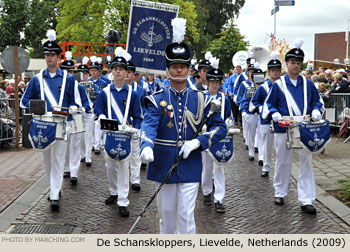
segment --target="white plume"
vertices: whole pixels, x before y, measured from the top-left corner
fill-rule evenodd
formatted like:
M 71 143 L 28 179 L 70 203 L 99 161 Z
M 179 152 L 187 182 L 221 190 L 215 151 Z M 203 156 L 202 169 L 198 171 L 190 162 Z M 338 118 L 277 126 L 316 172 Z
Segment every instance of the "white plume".
M 191 59 L 191 65 L 195 65 L 197 63 L 196 59 Z
M 275 51 L 272 51 L 270 55 L 273 60 L 276 60 L 279 56 L 279 52 Z
M 51 30 L 53 29 L 49 30 L 48 30 L 46 34 L 47 37 L 49 41 L 55 41 L 56 39 L 56 34 L 55 30 Z
M 179 43 L 181 43 L 184 39 L 184 38 L 186 31 L 186 22 L 187 20 L 183 18 L 175 18 L 173 19 L 172 19 L 171 23 L 173 27 L 173 41 Z
M 118 57 L 123 57 L 124 55 L 124 49 L 121 47 L 117 47 L 115 50 L 115 56 Z
M 209 60 L 213 57 L 210 51 L 209 51 L 205 53 L 205 59 L 208 60 Z
M 249 52 L 248 54 L 248 58 L 253 58 L 254 57 L 254 53 L 253 52 Z
M 97 61 L 100 65 L 102 62 L 102 58 L 101 57 L 97 57 Z
M 300 49 L 303 44 L 304 40 L 303 42 L 303 38 L 298 38 L 294 40 L 294 44 L 295 48 L 296 48 Z
M 89 58 L 85 56 L 82 60 L 82 64 L 85 65 L 89 62 Z
M 113 59 L 112 58 L 109 54 L 107 57 L 107 61 L 109 62 Z
M 250 64 L 254 64 L 256 62 L 254 58 L 253 57 L 250 61 Z
M 211 64 L 211 65 L 214 69 L 218 69 L 219 63 L 219 59 L 218 59 L 214 57 L 213 57 L 209 59 L 209 61 Z
M 90 57 L 90 59 L 91 63 L 95 63 L 97 61 L 97 57 L 95 56 L 94 56 Z
M 254 68 L 257 69 L 261 68 L 260 67 L 260 66 L 259 62 L 255 62 L 254 64 Z
M 72 52 L 68 51 L 67 52 L 66 50 L 65 55 L 66 60 L 71 60 L 72 58 Z
M 130 61 L 132 57 L 127 51 L 124 55 L 124 57 L 126 61 Z

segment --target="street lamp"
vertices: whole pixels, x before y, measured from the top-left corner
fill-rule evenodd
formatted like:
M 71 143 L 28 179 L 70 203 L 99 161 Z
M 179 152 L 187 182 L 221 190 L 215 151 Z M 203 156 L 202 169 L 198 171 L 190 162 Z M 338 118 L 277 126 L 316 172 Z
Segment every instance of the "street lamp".
M 337 69 L 340 62 L 341 61 L 337 58 L 333 60 L 333 62 L 335 66 L 336 70 Z
M 345 58 L 344 61 L 346 71 L 347 69 L 348 64 L 349 66 L 350 60 L 349 58 Z

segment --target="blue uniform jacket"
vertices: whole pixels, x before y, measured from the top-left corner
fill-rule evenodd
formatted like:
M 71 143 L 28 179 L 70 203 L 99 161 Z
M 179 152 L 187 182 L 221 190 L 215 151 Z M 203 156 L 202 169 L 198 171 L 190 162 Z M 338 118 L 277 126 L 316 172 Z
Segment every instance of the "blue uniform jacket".
M 263 119 L 262 117 L 262 113 L 259 112 L 262 111 L 262 107 L 269 91 L 272 85 L 270 79 L 266 79 L 264 83 L 259 86 L 249 105 L 249 111 L 252 112 L 258 112 L 260 115 L 260 120 L 262 125 L 267 125 L 271 124 L 271 117 L 270 115 L 267 119 Z
M 141 114 L 141 107 L 139 98 L 136 92 L 132 89 L 131 100 L 129 110 L 128 118 L 127 120 L 134 128 L 138 129 L 140 128 L 142 119 Z M 125 105 L 128 94 L 128 88 L 132 88 L 125 83 L 124 87 L 119 91 L 115 87 L 115 86 L 111 84 L 111 94 L 114 98 L 123 116 L 124 116 L 126 105 Z M 106 89 L 103 89 L 98 98 L 94 110 L 95 115 L 97 118 L 101 115 L 103 115 L 108 119 L 107 97 L 106 93 Z M 112 119 L 118 119 L 114 111 L 112 108 Z M 122 123 L 118 120 L 119 125 Z
M 41 99 L 40 83 L 37 74 L 31 80 L 28 85 L 21 99 L 21 108 L 29 108 L 29 103 L 31 99 Z M 59 68 L 58 68 L 55 76 L 52 79 L 47 69 L 43 70 L 43 77 L 49 87 L 51 92 L 56 100 L 57 104 L 59 103 L 60 94 L 61 90 L 60 89 L 62 84 L 63 78 L 63 71 Z M 65 89 L 64 96 L 62 104 L 62 107 L 67 107 L 75 105 L 74 89 L 75 81 L 73 75 L 67 74 L 66 84 Z M 48 112 L 54 110 L 46 95 L 45 96 L 46 104 L 46 108 Z M 66 109 L 60 109 L 63 111 L 69 111 Z
M 78 89 L 82 105 L 82 106 L 85 110 L 86 114 L 87 113 L 93 112 L 92 111 L 91 105 L 90 107 L 91 102 L 87 94 L 86 90 L 84 86 L 80 84 L 78 84 Z
M 93 85 L 96 95 L 96 100 L 92 100 L 93 103 L 95 107 L 96 103 L 96 101 L 98 98 L 98 97 L 102 91 L 103 87 L 104 89 L 108 84 L 103 80 L 99 77 L 96 81 L 92 80 L 91 76 L 90 78 L 89 76 L 88 81 L 93 81 Z
M 239 104 L 239 108 L 242 113 L 245 112 L 248 114 L 253 114 L 256 112 L 250 112 L 249 109 L 249 104 L 251 100 L 251 97 L 247 97 L 246 95 L 247 91 L 245 84 L 251 87 L 256 85 L 249 80 L 247 80 L 241 83 L 237 96 L 237 104 Z
M 239 104 L 237 100 L 237 97 L 240 86 L 243 81 L 248 80 L 248 71 L 245 72 L 240 74 L 236 79 L 233 85 L 233 100 L 238 106 Z
M 135 81 L 132 85 L 133 90 L 135 90 L 135 86 L 136 84 L 137 88 L 136 92 L 140 100 L 141 107 L 142 109 L 142 113 L 144 110 L 144 97 L 147 96 L 146 92 L 143 87 L 139 85 L 138 85 Z
M 289 116 L 289 112 L 286 101 L 285 95 L 281 88 L 281 78 L 272 84 L 270 91 L 267 96 L 264 103 L 262 113 L 262 118 L 265 119 L 269 116 L 278 111 L 282 116 Z M 324 111 L 324 106 L 323 101 L 319 94 L 319 93 L 314 84 L 311 80 L 307 79 L 307 110 L 306 114 L 309 115 L 311 114 L 312 110 L 316 109 L 322 112 Z M 296 86 L 292 83 L 287 75 L 285 75 L 287 88 L 291 94 L 295 101 L 302 114 L 304 106 L 303 83 L 303 79 L 299 74 Z M 278 126 L 278 124 L 274 122 L 274 129 L 276 133 L 285 133 L 286 129 Z
M 148 90 L 147 95 L 151 95 L 152 94 L 156 91 L 159 91 L 161 88 L 159 84 L 154 82 L 145 82 L 144 85 L 148 85 L 148 88 L 149 92 Z
M 141 128 L 141 139 L 142 143 L 141 150 L 148 146 L 152 148 L 154 152 L 154 161 L 149 164 L 147 178 L 154 181 L 161 182 L 165 177 L 168 171 L 178 157 L 181 146 L 176 145 L 177 140 L 183 141 L 192 139 L 195 133 L 187 120 L 183 123 L 184 109 L 185 107 L 195 115 L 197 115 L 198 92 L 188 88 L 186 88 L 180 92 L 170 87 L 145 98 L 145 104 L 147 108 Z M 209 118 L 207 125 L 207 132 L 197 137 L 200 142 L 201 146 L 197 149 L 191 152 L 188 158 L 181 161 L 177 168 L 176 167 L 167 183 L 176 183 L 197 182 L 201 181 L 202 167 L 201 151 L 213 145 L 225 137 L 227 133 L 226 126 L 218 111 Z M 208 96 L 204 95 L 208 104 L 204 109 L 204 117 L 206 117 L 209 111 L 210 104 Z M 187 128 L 182 127 L 187 124 Z M 200 122 L 196 127 L 199 128 Z
M 234 84 L 237 78 L 237 73 L 235 73 L 225 80 L 226 86 L 227 89 L 226 88 L 225 93 L 227 90 L 227 95 L 228 94 L 232 93 L 233 95 L 234 88 Z M 232 97 L 233 99 L 233 96 Z
M 101 75 L 101 77 L 100 78 L 108 84 L 112 83 L 112 82 L 108 77 L 108 75 Z

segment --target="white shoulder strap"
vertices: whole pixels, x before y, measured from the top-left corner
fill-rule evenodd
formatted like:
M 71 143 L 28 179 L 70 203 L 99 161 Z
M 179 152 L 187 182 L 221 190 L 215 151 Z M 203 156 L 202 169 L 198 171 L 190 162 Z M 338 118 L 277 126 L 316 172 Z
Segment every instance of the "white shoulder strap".
M 224 118 L 225 113 L 224 115 L 225 112 L 225 96 L 223 92 L 221 92 L 221 99 L 222 97 L 221 106 L 221 116 L 223 120 Z
M 302 75 L 303 81 L 303 88 L 304 102 L 303 115 L 305 116 L 307 112 L 307 82 L 306 77 Z
M 281 76 L 282 87 L 285 94 L 286 101 L 290 116 L 293 116 L 293 110 L 296 116 L 300 116 L 301 114 L 300 110 L 288 89 L 286 85 L 285 75 L 282 78 Z
M 111 108 L 111 94 L 110 89 L 112 84 L 109 84 L 105 89 L 106 94 L 107 98 L 107 107 L 108 119 L 112 119 Z
M 132 89 L 129 85 L 128 87 L 128 91 L 127 102 L 125 111 L 123 120 L 122 125 L 123 126 L 125 126 L 127 121 L 129 110 L 131 99 Z
M 63 78 L 61 90 L 59 101 L 58 107 L 62 107 L 64 95 L 65 93 L 66 82 L 67 76 L 67 72 L 65 69 L 63 72 Z M 58 109 L 61 110 L 61 108 Z

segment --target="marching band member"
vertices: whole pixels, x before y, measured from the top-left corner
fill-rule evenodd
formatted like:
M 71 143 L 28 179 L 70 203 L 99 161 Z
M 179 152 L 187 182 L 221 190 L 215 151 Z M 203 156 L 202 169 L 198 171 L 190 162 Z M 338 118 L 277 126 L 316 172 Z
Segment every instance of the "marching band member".
M 81 139 L 83 138 L 84 132 L 73 132 L 74 121 L 76 120 L 75 115 L 73 115 L 73 119 L 70 123 L 68 133 L 68 138 L 67 147 L 64 165 L 65 172 L 64 173 L 64 177 L 70 177 L 71 185 L 75 186 L 78 182 L 78 174 L 80 165 L 81 155 L 80 149 Z M 75 114 L 91 113 L 91 109 L 87 94 L 86 93 L 85 88 L 76 81 L 74 89 L 75 95 L 75 102 L 77 106 L 77 113 Z M 69 51 L 65 52 L 66 60 L 60 66 L 61 69 L 67 70 L 68 73 L 73 74 L 74 68 L 74 61 L 71 60 L 73 54 Z
M 268 74 L 269 76 L 263 84 L 258 87 L 256 92 L 250 103 L 249 110 L 252 112 L 256 110 L 260 111 L 260 118 L 261 128 L 260 126 L 262 136 L 263 154 L 263 164 L 261 176 L 264 177 L 268 177 L 271 166 L 271 162 L 273 143 L 273 134 L 270 129 L 271 125 L 271 117 L 266 120 L 262 118 L 262 113 L 261 113 L 264 102 L 271 87 L 274 82 L 280 78 L 282 66 L 281 62 L 277 58 L 279 55 L 278 51 L 271 53 L 272 60 L 269 61 L 267 66 L 268 70 Z
M 96 98 L 96 100 L 92 99 L 95 108 L 96 102 L 96 101 L 98 97 L 102 91 L 103 88 L 107 86 L 107 83 L 99 77 L 100 73 L 100 67 L 97 61 L 97 57 L 96 56 L 92 56 L 91 58 L 90 56 L 90 62 L 89 69 L 90 77 L 87 81 L 93 81 L 93 86 L 95 90 Z M 101 131 L 100 126 L 100 121 L 96 119 L 95 123 L 94 134 L 95 138 L 94 145 L 94 150 L 95 154 L 100 154 Z
M 160 90 L 161 88 L 159 84 L 154 80 L 154 75 L 150 73 L 149 73 L 147 74 L 146 75 L 146 79 L 143 84 L 143 88 L 144 88 L 148 96 Z
M 128 208 L 129 202 L 128 198 L 129 188 L 129 160 L 131 152 L 130 144 L 131 140 L 131 135 L 137 132 L 140 127 L 142 119 L 140 101 L 137 94 L 130 86 L 125 83 L 125 79 L 127 63 L 124 57 L 125 51 L 119 46 L 115 51 L 115 57 L 112 63 L 113 83 L 104 88 L 97 99 L 95 110 L 95 116 L 101 119 L 112 119 L 117 120 L 119 126 L 122 126 L 122 129 L 114 134 L 107 135 L 104 151 L 110 192 L 110 196 L 105 201 L 106 204 L 113 204 L 117 199 L 117 203 L 119 210 L 119 214 L 123 217 L 129 217 L 129 212 Z
M 192 139 L 204 118 L 208 115 L 210 106 L 205 106 L 210 99 L 201 93 L 186 87 L 186 81 L 190 64 L 190 47 L 183 42 L 186 26 L 186 20 L 181 18 L 172 19 L 174 43 L 168 44 L 166 48 L 166 64 L 167 72 L 171 80 L 171 86 L 145 98 L 146 112 L 141 128 L 141 160 L 145 163 L 149 163 L 147 179 L 161 183 L 177 158 L 183 154 L 183 159 L 160 190 L 157 196 L 157 204 L 160 220 L 160 233 L 195 233 L 196 229 L 194 217 L 195 204 L 202 172 L 201 151 L 206 149 L 223 138 L 227 132 L 224 121 L 217 112 L 211 115 L 208 120 L 206 133 Z
M 140 169 L 141 165 L 140 152 L 139 138 L 137 134 L 134 134 L 131 141 L 132 147 L 132 152 L 130 160 L 130 177 L 131 189 L 135 191 L 140 191 L 141 187 L 140 186 Z M 127 67 L 125 79 L 126 83 L 137 93 L 139 98 L 142 110 L 143 112 L 143 100 L 146 95 L 146 93 L 144 89 L 134 81 L 135 75 L 134 75 L 136 68 L 135 64 L 131 60 L 131 55 L 128 53 L 126 53 L 125 57 L 127 61 Z
M 196 71 L 195 67 L 196 63 L 196 59 L 191 59 L 190 73 L 187 79 L 187 81 L 188 87 L 193 88 L 191 89 L 197 90 L 196 83 L 193 76 L 194 76 L 194 75 Z
M 324 104 L 314 84 L 309 80 L 299 74 L 304 57 L 304 53 L 300 48 L 303 42 L 303 39 L 296 39 L 294 48 L 287 52 L 285 58 L 287 70 L 287 74 L 283 76 L 273 84 L 263 106 L 263 119 L 267 119 L 270 115 L 274 123 L 276 151 L 276 160 L 274 180 L 275 196 L 274 204 L 279 205 L 284 205 L 284 199 L 287 195 L 292 165 L 294 150 L 285 148 L 287 139 L 286 129 L 278 126 L 277 122 L 282 120 L 283 117 L 288 116 L 293 117 L 310 115 L 317 120 L 321 120 L 321 115 L 320 111 L 324 111 Z M 316 214 L 316 209 L 312 204 L 316 197 L 315 181 L 312 169 L 312 154 L 304 149 L 299 149 L 299 157 L 300 167 L 298 179 L 298 197 L 302 210 L 310 214 Z
M 81 155 L 83 158 L 84 163 L 85 161 L 86 166 L 91 166 L 92 164 L 92 154 L 91 152 L 94 141 L 94 132 L 95 122 L 94 122 L 92 110 L 85 110 L 84 117 L 85 132 L 81 140 Z M 82 64 L 78 66 L 78 72 L 80 72 L 81 76 L 81 82 L 88 82 L 89 74 L 89 70 L 87 64 L 89 62 L 89 58 L 88 57 L 84 57 L 82 61 Z M 90 108 L 92 108 L 93 104 L 90 99 L 88 94 L 87 96 L 88 102 L 89 102 Z M 79 88 L 81 89 L 80 87 L 81 83 L 80 82 Z M 87 91 L 85 88 L 85 92 Z
M 97 60 L 100 72 L 99 70 L 99 77 L 103 80 L 108 84 L 112 83 L 111 82 L 111 80 L 107 77 L 109 76 L 103 75 L 103 69 L 104 67 L 102 63 L 102 59 L 101 57 L 97 57 Z M 107 58 L 108 56 L 110 57 L 112 56 L 108 55 Z
M 198 73 L 200 77 L 200 82 L 197 83 L 197 89 L 200 91 L 204 91 L 208 90 L 206 75 L 207 72 L 211 69 L 210 58 L 212 58 L 212 55 L 210 51 L 207 51 L 205 55 L 205 59 L 198 63 Z
M 224 213 L 225 209 L 223 205 L 223 201 L 225 194 L 225 175 L 224 170 L 233 158 L 233 148 L 232 135 L 231 139 L 225 138 L 202 153 L 203 170 L 202 173 L 202 189 L 204 197 L 204 204 L 212 204 L 211 194 L 213 190 L 213 179 L 214 181 L 214 186 L 215 190 L 214 195 L 214 204 L 216 212 L 220 213 Z M 208 88 L 207 95 L 214 99 L 221 99 L 221 116 L 228 125 L 226 126 L 232 126 L 232 117 L 229 99 L 221 92 L 219 92 L 219 88 L 221 87 L 224 74 L 221 69 L 218 68 L 219 60 L 213 57 L 210 61 L 213 68 L 207 72 L 207 78 Z
M 56 41 L 56 32 L 52 30 L 47 31 L 48 40 L 43 45 L 43 50 L 47 67 L 31 79 L 21 100 L 21 108 L 29 108 L 29 103 L 31 99 L 40 99 L 46 101 L 46 110 L 48 115 L 55 110 L 61 111 L 61 107 L 69 107 L 71 112 L 77 111 L 74 100 L 74 77 L 66 72 L 61 70 L 57 65 L 61 49 Z M 52 145 L 43 152 L 45 171 L 48 179 L 50 190 L 50 196 L 51 210 L 56 211 L 60 209 L 59 200 L 63 179 L 64 168 L 63 163 L 66 151 L 67 142 L 60 140 L 56 140 Z

